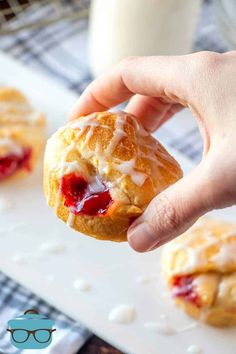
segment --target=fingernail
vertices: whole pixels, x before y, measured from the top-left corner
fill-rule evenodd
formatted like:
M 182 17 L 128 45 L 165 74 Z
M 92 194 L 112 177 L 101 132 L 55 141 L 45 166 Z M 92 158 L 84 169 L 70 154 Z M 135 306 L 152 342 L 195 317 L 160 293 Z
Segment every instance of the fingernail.
M 151 225 L 146 222 L 142 222 L 128 230 L 128 241 L 132 248 L 139 252 L 143 252 L 151 250 L 153 247 L 157 245 L 159 241 L 158 240 L 154 230 L 151 226 Z
M 67 116 L 68 118 L 68 120 L 75 119 L 77 115 L 77 110 L 78 100 L 72 107 Z
M 159 124 L 160 119 L 159 121 L 159 119 L 154 121 L 153 120 L 149 122 L 146 123 L 145 121 L 145 124 L 146 130 L 150 133 L 151 133 L 155 132 Z
M 83 93 L 77 98 L 77 99 L 73 106 L 72 107 L 69 113 L 68 114 L 68 118 L 69 120 L 78 118 L 80 116 L 87 114 L 86 112 L 82 112 L 80 108 L 79 108 L 84 96 Z

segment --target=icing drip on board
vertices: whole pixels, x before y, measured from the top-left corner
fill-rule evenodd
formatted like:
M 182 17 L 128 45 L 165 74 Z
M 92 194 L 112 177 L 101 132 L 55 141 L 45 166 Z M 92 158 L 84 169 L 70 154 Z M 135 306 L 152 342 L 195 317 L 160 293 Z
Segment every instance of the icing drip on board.
M 86 279 L 82 278 L 78 278 L 73 282 L 73 286 L 75 290 L 78 290 L 84 292 L 90 291 L 92 287 L 91 286 L 90 284 Z
M 136 311 L 133 305 L 123 304 L 121 304 L 111 309 L 109 313 L 108 318 L 110 322 L 114 322 L 120 324 L 128 324 L 134 321 L 136 316 Z
M 13 205 L 13 204 L 9 199 L 4 196 L 1 196 L 0 194 L 0 214 L 5 212 L 11 209 Z
M 187 354 L 201 354 L 202 352 L 202 350 L 199 346 L 195 345 L 190 345 L 187 349 Z
M 176 335 L 176 334 L 185 332 L 193 329 L 197 327 L 198 324 L 194 322 L 182 327 L 182 328 L 175 326 L 169 323 L 169 321 L 164 320 L 160 322 L 155 321 L 145 322 L 144 324 L 144 328 L 151 331 L 155 332 L 162 335 L 168 335 L 166 336 L 172 335 Z

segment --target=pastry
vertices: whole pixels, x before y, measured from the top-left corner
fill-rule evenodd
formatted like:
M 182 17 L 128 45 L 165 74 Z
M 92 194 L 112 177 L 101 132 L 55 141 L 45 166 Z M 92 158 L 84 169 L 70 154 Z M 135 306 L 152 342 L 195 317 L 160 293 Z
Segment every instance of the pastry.
M 191 229 L 176 239 L 172 241 L 164 247 L 162 261 L 164 274 L 167 280 L 172 295 L 175 300 L 176 304 L 181 306 L 189 315 L 211 325 L 220 326 L 236 326 L 236 225 L 227 222 L 210 219 L 200 219 Z
M 6 88 L 2 87 L 0 90 L 0 182 L 12 176 L 17 177 L 30 173 L 34 167 L 42 151 L 45 138 L 45 120 L 42 114 L 33 110 L 27 99 L 25 97 L 21 92 L 13 88 Z
M 69 123 L 64 127 L 60 128 L 47 142 L 44 163 L 44 184 L 45 194 L 49 205 L 54 208 L 56 215 L 74 229 L 101 240 L 123 241 L 127 239 L 127 230 L 132 221 L 141 214 L 154 196 L 183 176 L 178 164 L 157 141 L 146 132 L 134 116 L 123 112 L 116 113 L 106 112 L 101 112 L 79 118 Z

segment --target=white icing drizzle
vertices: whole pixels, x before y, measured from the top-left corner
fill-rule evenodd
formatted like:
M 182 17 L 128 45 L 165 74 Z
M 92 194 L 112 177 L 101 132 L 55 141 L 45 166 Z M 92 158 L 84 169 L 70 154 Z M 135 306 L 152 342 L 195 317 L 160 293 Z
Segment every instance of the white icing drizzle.
M 143 137 L 147 137 L 149 134 L 142 126 L 137 120 L 135 116 L 131 114 L 129 114 L 129 116 L 132 120 L 132 122 L 136 130 L 142 138 Z M 121 111 L 119 112 L 117 112 L 117 114 L 121 114 L 125 115 L 126 113 Z
M 4 114 L 9 113 L 13 110 L 11 109 L 14 108 L 14 111 L 18 112 L 22 114 L 28 113 L 30 111 L 30 107 L 28 103 L 21 102 L 5 101 L 1 101 L 0 104 L 0 114 Z
M 194 322 L 190 324 L 180 328 L 176 328 L 172 325 L 170 324 L 166 321 L 159 322 L 153 321 L 149 321 L 151 322 L 146 322 L 144 323 L 144 327 L 149 330 L 153 331 L 159 334 L 166 335 L 173 335 L 184 332 L 190 330 L 191 330 L 197 326 L 198 324 Z
M 86 135 L 85 142 L 84 140 L 84 145 L 88 145 L 89 142 L 91 137 L 92 137 L 94 132 L 94 127 L 96 126 L 91 126 L 91 127 Z
M 21 156 L 23 152 L 23 148 L 13 141 L 12 139 L 8 138 L 0 138 L 0 149 L 3 149 L 4 151 L 3 155 L 1 152 L 1 156 L 5 156 L 9 154 L 13 154 L 16 155 Z
M 168 315 L 164 313 L 160 315 L 160 319 L 163 320 L 167 320 L 168 319 Z
M 235 232 L 232 230 L 222 233 L 221 237 L 221 241 L 215 236 L 214 235 L 208 225 L 208 221 L 203 219 L 197 223 L 188 231 L 187 235 L 180 239 L 169 244 L 165 246 L 164 257 L 169 257 L 174 252 L 180 250 L 187 252 L 188 257 L 188 261 L 183 268 L 183 263 L 178 267 L 177 265 L 171 272 L 171 274 L 181 274 L 194 272 L 199 265 L 208 267 L 209 260 L 213 262 L 223 271 L 225 266 L 230 263 L 236 263 L 236 228 Z M 196 237 L 196 232 L 198 228 L 202 229 L 206 225 L 206 229 L 204 232 L 204 236 L 205 240 L 203 244 L 199 244 L 195 247 L 192 246 L 192 242 Z M 221 244 L 218 252 L 209 259 L 206 256 L 206 252 L 207 248 L 219 244 L 220 241 Z M 235 242 L 223 243 L 222 244 L 222 240 L 229 238 L 230 237 L 235 237 Z
M 52 168 L 56 171 L 58 172 L 58 176 L 61 177 L 62 177 L 66 174 L 74 173 L 82 171 L 81 170 L 81 166 L 77 163 L 79 162 L 75 161 L 67 162 L 62 160 L 57 164 L 55 164 Z
M 69 213 L 67 220 L 67 225 L 71 227 L 75 226 L 74 225 L 75 217 L 76 215 L 74 213 L 70 212 Z
M 122 138 L 127 135 L 124 130 L 124 124 L 126 121 L 125 117 L 127 116 L 122 112 L 123 113 L 121 113 L 117 115 L 116 124 L 115 128 L 113 132 L 113 137 L 110 142 L 108 146 L 105 151 L 105 154 L 109 156 L 110 155 L 111 155 Z
M 187 349 L 187 354 L 201 354 L 202 352 L 202 350 L 199 346 L 195 345 L 190 345 Z
M 234 284 L 235 286 L 236 276 L 236 271 L 235 273 L 231 273 L 230 276 L 221 277 L 221 278 L 218 285 L 218 298 L 221 299 L 228 297 L 230 293 L 231 302 L 232 300 L 235 304 L 236 298 L 236 294 Z
M 5 102 L 7 101 L 1 101 L 0 104 L 0 115 L 4 117 L 4 116 L 7 117 L 7 120 L 12 122 L 19 121 L 23 122 L 32 123 L 32 124 L 37 123 L 42 116 L 42 112 L 32 110 L 32 107 L 26 102 L 19 102 L 11 101 Z
M 228 243 L 221 245 L 220 249 L 218 253 L 212 257 L 212 260 L 218 264 L 221 268 L 223 270 L 226 263 L 228 264 L 232 262 L 234 265 L 236 262 L 236 242 L 234 243 Z M 235 236 L 236 238 L 236 235 Z
M 144 284 L 152 282 L 152 281 L 157 279 L 158 276 L 155 274 L 151 275 L 145 275 L 147 276 L 142 275 L 138 276 L 136 280 L 139 283 Z
M 136 162 L 134 158 L 132 159 L 127 161 L 121 162 L 121 163 L 117 165 L 116 169 L 123 174 L 128 175 L 129 175 L 134 183 L 139 186 L 142 186 L 145 181 L 147 177 L 147 176 L 145 173 L 141 172 L 135 170 L 135 166 Z
M 3 213 L 11 209 L 13 205 L 11 201 L 7 198 L 3 196 L 0 196 L 0 213 Z
M 114 181 L 114 184 L 120 182 L 120 180 L 126 176 L 130 176 L 131 180 L 139 187 L 143 185 L 149 174 L 137 170 L 136 166 L 137 158 L 141 157 L 155 162 L 155 164 L 149 164 L 153 171 L 150 171 L 150 175 L 156 174 L 156 170 L 163 166 L 163 163 L 157 161 L 157 151 L 161 153 L 159 144 L 153 137 L 153 144 L 147 144 L 145 137 L 149 135 L 141 125 L 139 124 L 134 116 L 128 115 L 124 112 L 116 112 L 115 128 L 113 129 L 106 125 L 101 125 L 98 119 L 99 113 L 94 113 L 86 117 L 82 117 L 76 121 L 69 124 L 72 129 L 79 129 L 76 133 L 76 139 L 78 140 L 81 136 L 85 134 L 85 138 L 83 142 L 83 146 L 79 147 L 78 151 L 82 151 L 82 157 L 86 160 L 91 160 L 95 158 L 99 174 L 102 175 L 108 172 L 111 167 L 121 173 L 121 177 Z M 127 135 L 124 129 L 124 124 L 130 124 L 135 130 L 137 153 L 137 157 L 127 161 L 120 160 L 114 157 L 111 161 L 111 156 L 121 139 Z M 84 165 L 81 169 L 77 161 L 67 162 L 67 157 L 70 151 L 77 149 L 76 144 L 76 140 L 67 147 L 58 163 L 52 167 L 52 170 L 57 170 L 59 177 L 72 172 L 79 172 L 84 174 L 86 170 Z M 105 151 L 101 151 L 101 147 L 100 144 L 96 144 L 95 149 L 91 150 L 88 145 L 96 127 L 102 127 L 113 131 L 113 135 Z M 60 204 L 60 197 L 61 193 L 59 189 L 56 199 L 54 210 L 57 210 Z M 67 223 L 73 227 L 74 219 L 70 213 L 68 217 Z M 157 184 L 159 185 L 165 182 L 164 178 L 161 173 Z M 167 154 L 162 154 L 164 159 L 168 158 Z M 87 181 L 89 178 L 89 172 L 86 177 Z M 60 128 L 61 133 L 62 131 L 67 128 Z M 128 116 L 131 121 L 126 120 Z M 50 194 L 48 197 L 48 202 L 50 199 Z M 97 189 L 97 183 L 93 183 L 95 184 Z M 48 189 L 50 192 L 50 185 Z
M 135 309 L 133 305 L 123 304 L 121 304 L 111 309 L 108 316 L 109 321 L 121 324 L 128 324 L 134 321 L 135 317 L 136 317 L 136 313 Z
M 145 322 L 144 324 L 144 328 L 145 328 L 152 331 L 156 332 L 163 335 L 172 335 L 177 333 L 177 331 L 170 325 L 164 322 L 165 323 L 159 322 Z
M 179 333 L 188 331 L 193 329 L 199 326 L 199 323 L 197 322 L 193 322 L 188 325 L 184 326 L 183 327 L 178 329 L 178 331 Z
M 37 123 L 42 117 L 42 112 L 37 111 L 33 111 L 27 116 L 29 117 L 27 117 L 30 123 Z
M 60 242 L 57 242 L 52 241 L 43 243 L 38 247 L 38 251 L 44 253 L 49 253 L 58 254 L 65 253 L 66 248 L 64 244 Z
M 73 285 L 74 289 L 84 292 L 90 291 L 91 290 L 91 286 L 89 282 L 85 279 L 83 278 L 80 278 L 76 279 L 73 283 Z
M 148 176 L 146 173 L 138 171 L 136 168 L 136 159 L 125 161 L 113 158 L 113 162 L 110 161 L 110 157 L 122 138 L 127 135 L 124 129 L 124 123 L 132 124 L 136 131 L 137 145 L 137 158 L 140 157 L 150 160 L 156 163 L 155 168 L 158 168 L 164 164 L 157 160 L 156 156 L 157 150 L 164 159 L 172 161 L 170 157 L 165 154 L 161 151 L 159 143 L 153 138 L 153 144 L 148 144 L 143 139 L 149 135 L 133 115 L 128 115 L 124 112 L 116 112 L 116 125 L 113 131 L 113 136 L 105 151 L 101 155 L 98 144 L 95 151 L 86 151 L 86 158 L 91 158 L 96 155 L 98 156 L 99 172 L 103 173 L 107 171 L 107 161 L 109 160 L 110 165 L 124 175 L 128 175 L 137 186 L 142 186 Z M 88 143 L 96 127 L 101 126 L 97 120 L 97 112 L 86 117 L 80 119 L 69 125 L 74 129 L 79 129 L 77 136 L 78 138 L 86 132 L 84 144 L 88 149 Z M 127 116 L 131 119 L 132 123 L 127 123 Z M 102 125 L 103 128 L 112 129 L 108 126 Z M 144 153 L 143 148 L 148 152 Z M 176 176 L 175 172 L 171 173 Z M 160 184 L 163 181 L 159 181 Z
M 207 274 L 199 274 L 194 278 L 193 282 L 193 286 L 197 288 L 201 287 L 208 282 L 209 282 L 209 277 L 211 277 L 211 274 L 210 276 L 207 272 Z
M 86 137 L 84 145 L 87 144 L 90 138 L 93 134 L 94 130 L 94 128 L 99 126 L 99 122 L 96 119 L 96 113 L 95 113 L 83 118 L 82 118 L 71 124 L 69 125 L 74 129 L 79 129 L 79 133 L 78 131 L 77 136 L 79 138 L 85 133 L 86 129 L 91 130 L 88 137 Z
M 104 185 L 99 179 L 96 175 L 95 177 L 88 186 L 88 190 L 91 194 L 96 193 L 103 192 L 105 190 L 105 186 Z
M 11 257 L 11 261 L 15 263 L 20 265 L 24 265 L 28 263 L 30 261 L 36 261 L 34 260 L 44 261 L 47 257 L 49 255 L 59 255 L 65 253 L 66 249 L 65 245 L 63 243 L 56 241 L 51 241 L 43 243 L 40 246 L 33 251 L 29 252 L 20 253 L 20 252 L 16 254 Z M 49 278 L 54 276 L 50 276 L 48 275 L 49 279 L 47 280 L 54 280 Z
M 12 256 L 11 260 L 12 262 L 17 264 L 18 265 L 25 265 L 27 262 L 27 257 L 24 255 L 17 254 L 13 256 Z

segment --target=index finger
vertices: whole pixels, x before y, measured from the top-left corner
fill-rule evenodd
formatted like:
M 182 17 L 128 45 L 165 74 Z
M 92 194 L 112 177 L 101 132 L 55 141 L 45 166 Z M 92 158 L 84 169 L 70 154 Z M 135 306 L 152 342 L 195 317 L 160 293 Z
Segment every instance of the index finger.
M 124 60 L 110 71 L 106 74 L 98 78 L 91 83 L 80 97 L 73 108 L 69 116 L 69 121 L 82 115 L 86 115 L 95 112 L 107 110 L 127 100 L 135 94 L 154 97 L 166 97 L 179 103 L 184 104 L 185 100 L 185 91 L 182 83 L 186 81 L 186 77 L 188 73 L 186 69 L 186 56 L 161 56 L 157 57 L 132 57 Z

